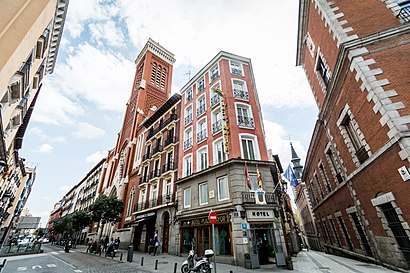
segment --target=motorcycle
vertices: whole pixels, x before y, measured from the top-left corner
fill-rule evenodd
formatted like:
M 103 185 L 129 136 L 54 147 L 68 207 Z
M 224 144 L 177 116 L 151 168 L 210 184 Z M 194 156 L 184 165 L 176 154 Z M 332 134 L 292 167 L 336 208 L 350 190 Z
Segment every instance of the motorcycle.
M 214 256 L 214 254 L 213 250 L 209 249 L 205 251 L 205 256 L 200 258 L 195 258 L 196 264 L 194 264 L 194 258 L 195 254 L 194 250 L 190 250 L 187 258 L 184 262 L 181 267 L 181 272 L 184 273 L 196 272 L 201 273 L 211 273 L 212 265 L 209 260 L 210 258 Z

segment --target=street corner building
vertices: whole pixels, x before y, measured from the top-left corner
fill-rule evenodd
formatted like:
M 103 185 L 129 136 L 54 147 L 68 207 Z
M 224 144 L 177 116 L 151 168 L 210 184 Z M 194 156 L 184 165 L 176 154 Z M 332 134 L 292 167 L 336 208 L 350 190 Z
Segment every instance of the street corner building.
M 299 20 L 297 62 L 305 71 L 320 112 L 310 144 L 302 179 L 306 184 L 323 250 L 336 254 L 353 256 L 390 266 L 409 269 L 410 263 L 410 224 L 409 174 L 410 148 L 409 118 L 410 110 L 409 84 L 410 62 L 410 5 L 408 1 L 395 0 L 381 1 L 336 1 L 299 0 Z
M 35 168 L 25 167 L 24 159 L 19 157 L 19 151 L 22 147 L 23 138 L 43 82 L 44 75 L 53 73 L 69 0 L 18 0 L 16 1 L 1 1 L 0 22 L 0 150 L 0 218 L 1 229 L 0 241 L 4 241 L 5 237 L 13 228 L 30 193 L 35 177 Z
M 126 207 L 118 224 L 105 225 L 102 236 L 119 237 L 123 245 L 131 245 L 134 250 L 148 251 L 150 240 L 156 237 L 159 242 L 158 252 L 184 256 L 192 248 L 199 255 L 203 255 L 205 250 L 215 245 L 219 261 L 244 266 L 245 254 L 252 254 L 254 267 L 270 261 L 266 250 L 278 249 L 284 258 L 286 250 L 280 214 L 279 198 L 275 191 L 281 183 L 280 174 L 282 170 L 278 156 L 268 159 L 261 111 L 250 59 L 221 51 L 183 87 L 180 94 L 171 95 L 172 71 L 175 60 L 173 54 L 150 38 L 135 61 L 136 67 L 135 76 L 123 123 L 115 147 L 110 151 L 104 164 L 98 192 L 109 196 L 115 196 L 124 201 Z M 211 241 L 211 225 L 207 215 L 212 210 L 217 213 L 218 219 L 215 225 L 216 242 Z

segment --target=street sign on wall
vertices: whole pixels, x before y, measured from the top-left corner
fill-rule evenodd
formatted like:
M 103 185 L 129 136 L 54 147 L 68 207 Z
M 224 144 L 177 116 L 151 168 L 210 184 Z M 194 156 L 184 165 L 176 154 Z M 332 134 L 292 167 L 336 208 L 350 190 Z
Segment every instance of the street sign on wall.
M 210 212 L 208 217 L 210 222 L 213 224 L 215 224 L 217 221 L 218 220 L 217 215 L 215 211 L 212 211 Z

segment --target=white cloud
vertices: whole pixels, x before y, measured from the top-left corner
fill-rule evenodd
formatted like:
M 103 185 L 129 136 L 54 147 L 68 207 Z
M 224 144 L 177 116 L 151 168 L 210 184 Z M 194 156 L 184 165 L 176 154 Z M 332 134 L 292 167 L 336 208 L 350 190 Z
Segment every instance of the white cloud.
M 287 135 L 289 134 L 283 126 L 272 121 L 264 120 L 264 124 L 266 139 L 267 148 L 272 150 L 273 154 L 278 154 L 282 166 L 284 170 L 285 170 L 290 162 L 291 158 L 291 154 L 290 141 Z M 306 157 L 306 151 L 300 142 L 292 140 L 292 144 L 296 152 L 301 159 Z
M 41 128 L 37 127 L 34 127 L 30 129 L 29 133 L 32 135 L 37 136 L 41 139 L 43 140 L 47 140 L 56 143 L 66 143 L 66 138 L 63 136 L 51 137 L 45 134 L 43 130 Z
M 42 144 L 41 146 L 35 149 L 35 152 L 41 153 L 45 153 L 47 154 L 52 152 L 54 147 L 49 144 Z
M 125 40 L 124 36 L 120 27 L 116 25 L 115 21 L 111 20 L 110 21 L 99 23 L 93 23 L 89 25 L 89 27 L 91 34 L 91 38 L 95 41 L 100 45 L 107 44 L 108 46 L 119 47 L 125 47 Z
M 59 91 L 66 96 L 80 101 L 84 100 L 95 104 L 101 109 L 123 112 L 132 87 L 133 80 L 133 76 L 135 72 L 135 65 L 130 61 L 125 59 L 121 56 L 106 50 L 99 49 L 87 43 L 79 45 L 73 55 L 68 56 L 65 64 L 61 64 L 56 68 L 53 83 L 59 86 Z
M 102 137 L 105 135 L 105 131 L 91 124 L 84 122 L 78 123 L 77 130 L 72 133 L 73 136 L 78 139 L 97 139 Z
M 107 156 L 108 152 L 109 151 L 105 150 L 103 151 L 97 151 L 94 153 L 86 157 L 86 162 L 89 163 L 97 164 L 98 162 Z

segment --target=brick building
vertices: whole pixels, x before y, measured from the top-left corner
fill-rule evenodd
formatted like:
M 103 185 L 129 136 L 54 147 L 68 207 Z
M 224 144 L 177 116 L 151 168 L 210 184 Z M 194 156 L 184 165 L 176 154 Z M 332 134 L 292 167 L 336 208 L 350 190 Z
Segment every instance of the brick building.
M 256 268 L 261 264 L 268 263 L 268 249 L 278 249 L 277 253 L 282 254 L 286 251 L 284 241 L 277 197 L 273 192 L 279 181 L 279 175 L 282 171 L 278 156 L 273 162 L 268 160 L 261 111 L 250 59 L 221 51 L 182 88 L 179 161 L 177 187 L 179 238 L 178 245 L 179 253 L 187 253 L 192 247 L 199 256 L 204 254 L 205 249 L 212 247 L 211 230 L 208 215 L 212 209 L 219 215 L 218 221 L 215 225 L 216 253 L 219 261 L 244 266 L 244 255 L 248 253 L 254 258 L 252 267 Z M 252 188 L 248 188 L 245 173 L 247 167 Z M 263 187 L 258 188 L 258 171 L 263 180 Z M 265 191 L 262 200 L 258 194 L 262 188 Z
M 310 84 L 320 112 L 311 141 L 302 180 L 306 182 L 323 245 L 328 252 L 354 256 L 394 267 L 409 268 L 410 263 L 409 192 L 409 162 L 410 158 L 409 109 L 410 100 L 408 75 L 410 71 L 409 60 L 410 41 L 409 6 L 408 1 L 381 0 L 363 1 L 336 1 L 300 0 L 297 65 L 302 65 Z

